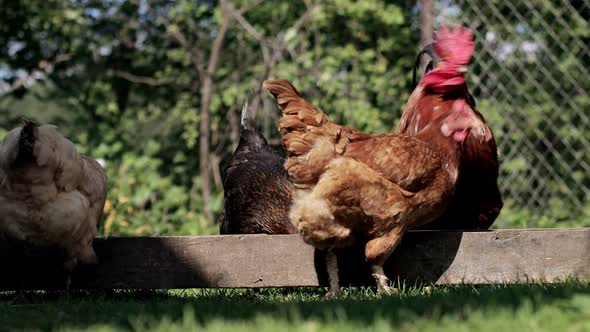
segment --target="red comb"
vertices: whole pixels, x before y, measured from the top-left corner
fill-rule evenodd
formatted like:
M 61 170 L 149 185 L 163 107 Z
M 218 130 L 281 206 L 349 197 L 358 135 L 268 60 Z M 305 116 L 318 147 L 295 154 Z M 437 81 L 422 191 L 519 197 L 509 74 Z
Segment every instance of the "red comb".
M 434 40 L 434 47 L 437 54 L 441 57 L 443 61 L 457 65 L 463 66 L 468 64 L 474 52 L 473 35 L 471 30 L 467 28 L 456 25 L 450 30 L 445 26 L 441 26 L 440 32 L 435 33 Z

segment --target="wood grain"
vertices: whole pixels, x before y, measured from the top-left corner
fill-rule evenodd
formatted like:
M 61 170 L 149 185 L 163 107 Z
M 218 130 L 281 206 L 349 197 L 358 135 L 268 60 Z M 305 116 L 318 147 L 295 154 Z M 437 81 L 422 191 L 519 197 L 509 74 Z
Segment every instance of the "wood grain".
M 94 246 L 100 260 L 99 265 L 79 267 L 72 278 L 72 287 L 89 289 L 104 288 L 187 288 L 214 287 L 282 287 L 327 285 L 323 253 L 307 245 L 296 235 L 229 235 L 217 236 L 148 237 L 96 239 Z M 387 262 L 386 272 L 392 280 L 402 279 L 411 283 L 417 281 L 441 284 L 480 284 L 530 282 L 554 282 L 568 278 L 590 279 L 590 229 L 556 229 L 552 230 L 509 230 L 482 232 L 453 232 L 413 231 L 405 235 L 401 245 Z M 53 289 L 64 287 L 64 276 L 60 273 L 59 255 L 46 252 L 25 257 L 19 249 L 6 243 L 0 243 L 0 257 L 3 267 L 0 273 L 0 290 L 21 289 Z M 339 251 L 341 285 L 373 285 L 373 280 L 363 260 L 362 247 Z

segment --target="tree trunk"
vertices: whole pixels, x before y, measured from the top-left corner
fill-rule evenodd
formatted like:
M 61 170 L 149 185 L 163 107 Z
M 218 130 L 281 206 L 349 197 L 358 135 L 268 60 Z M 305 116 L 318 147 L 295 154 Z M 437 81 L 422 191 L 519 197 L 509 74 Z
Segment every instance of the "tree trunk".
M 422 48 L 426 45 L 432 42 L 433 28 L 434 19 L 433 16 L 433 0 L 419 0 L 420 14 L 420 48 Z
M 210 107 L 211 99 L 214 87 L 214 74 L 215 74 L 222 44 L 229 26 L 230 17 L 224 9 L 224 17 L 221 25 L 214 40 L 206 72 L 202 80 L 201 91 L 201 101 L 199 137 L 199 164 L 202 187 L 202 195 L 203 211 L 209 223 L 213 225 L 213 213 L 211 207 L 211 191 L 209 159 L 210 113 Z M 222 6 L 225 6 L 225 1 L 222 1 Z
M 209 223 L 212 223 L 213 217 L 212 210 L 210 204 L 211 191 L 209 173 L 209 159 L 209 114 L 210 102 L 213 86 L 212 78 L 206 77 L 203 82 L 201 90 L 201 109 L 200 113 L 199 162 L 201 185 L 203 212 Z

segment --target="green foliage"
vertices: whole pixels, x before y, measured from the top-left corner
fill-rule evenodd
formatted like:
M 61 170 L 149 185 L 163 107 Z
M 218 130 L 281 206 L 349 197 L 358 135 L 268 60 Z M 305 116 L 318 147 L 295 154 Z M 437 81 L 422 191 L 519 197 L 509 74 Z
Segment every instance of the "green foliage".
M 112 183 L 105 209 L 105 221 L 103 231 L 104 236 L 115 235 L 158 235 L 179 233 L 184 234 L 214 234 L 218 228 L 208 227 L 206 222 L 200 214 L 200 202 L 194 190 L 189 192 L 181 186 L 174 184 L 170 176 L 163 177 L 158 170 L 161 166 L 161 160 L 145 154 L 139 155 L 132 153 L 125 153 L 119 163 L 114 167 L 107 167 L 109 177 Z M 152 141 L 147 143 L 157 149 L 157 143 Z

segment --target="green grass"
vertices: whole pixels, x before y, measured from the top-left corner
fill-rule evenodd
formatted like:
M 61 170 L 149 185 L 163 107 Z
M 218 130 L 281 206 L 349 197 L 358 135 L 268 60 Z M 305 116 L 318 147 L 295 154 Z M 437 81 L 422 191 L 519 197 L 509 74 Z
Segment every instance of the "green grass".
M 222 331 L 379 331 L 399 330 L 404 331 L 560 331 L 590 331 L 590 283 L 572 282 L 553 285 L 539 285 L 435 287 L 431 293 L 415 288 L 405 290 L 399 295 L 379 298 L 368 288 L 349 289 L 337 300 L 324 300 L 322 289 L 217 290 L 192 290 L 165 292 L 74 293 L 67 297 L 40 293 L 27 293 L 22 304 L 10 304 L 15 297 L 14 293 L 0 293 L 0 331 L 189 331 L 193 330 Z

